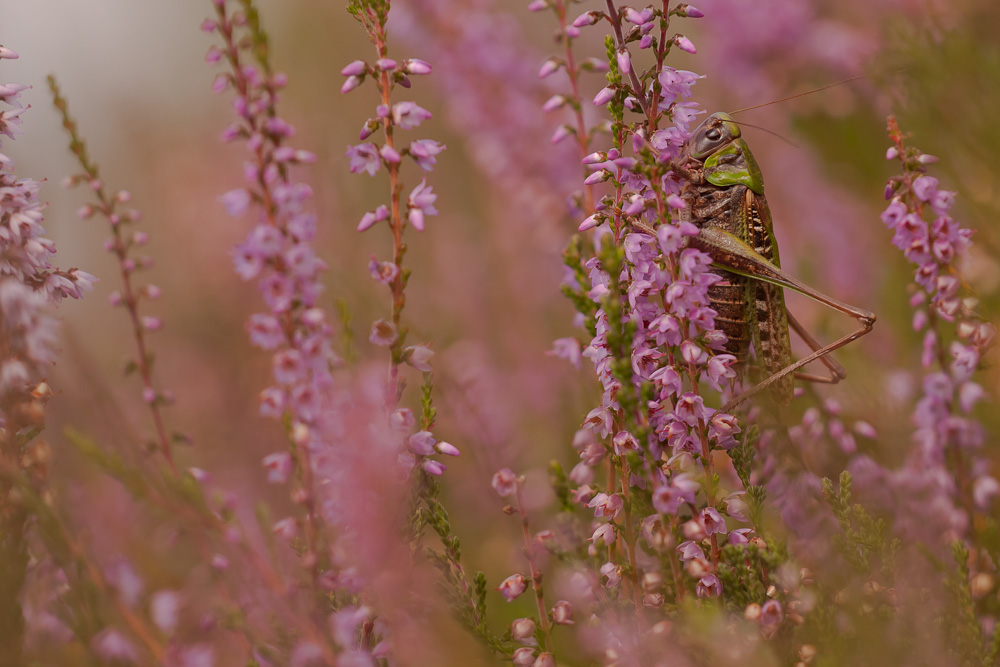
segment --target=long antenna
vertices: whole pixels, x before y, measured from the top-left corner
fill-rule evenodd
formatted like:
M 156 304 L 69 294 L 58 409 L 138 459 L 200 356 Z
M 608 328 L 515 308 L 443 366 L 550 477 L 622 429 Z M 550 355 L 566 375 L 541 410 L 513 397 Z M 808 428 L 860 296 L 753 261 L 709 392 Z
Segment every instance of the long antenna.
M 739 113 L 767 106 L 797 98 L 847 83 L 862 79 L 868 78 L 868 75 L 861 75 L 850 78 L 797 94 L 765 103 L 752 106 L 730 112 L 730 115 Z
M 755 125 L 741 121 L 732 120 L 732 122 L 738 125 L 757 129 L 772 135 L 780 139 L 791 146 L 797 149 L 801 148 L 801 146 L 793 141 L 778 133 L 761 126 Z

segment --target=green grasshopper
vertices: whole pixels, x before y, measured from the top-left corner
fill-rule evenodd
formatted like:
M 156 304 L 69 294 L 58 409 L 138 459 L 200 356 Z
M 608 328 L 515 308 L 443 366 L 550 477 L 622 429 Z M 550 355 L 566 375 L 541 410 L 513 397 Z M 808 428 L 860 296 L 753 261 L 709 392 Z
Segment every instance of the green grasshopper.
M 775 402 L 784 406 L 791 402 L 794 378 L 835 384 L 846 377 L 846 370 L 829 354 L 871 331 L 876 318 L 874 313 L 850 305 L 823 294 L 782 271 L 770 211 L 764 193 L 762 174 L 736 122 L 728 113 L 715 113 L 706 119 L 694 132 L 684 147 L 682 163 L 675 169 L 690 183 L 682 195 L 688 205 L 684 215 L 701 230 L 690 243 L 710 255 L 723 280 L 709 289 L 710 306 L 718 312 L 715 322 L 728 337 L 727 350 L 738 358 L 738 372 L 745 373 L 749 344 L 752 339 L 759 363 L 767 377 L 729 402 L 722 410 L 727 411 L 770 386 Z M 818 344 L 785 308 L 783 288 L 789 288 L 856 319 L 859 324 L 857 330 L 826 346 Z M 812 349 L 812 353 L 792 364 L 790 356 L 789 324 Z M 829 377 L 797 372 L 800 368 L 818 359 L 829 369 Z

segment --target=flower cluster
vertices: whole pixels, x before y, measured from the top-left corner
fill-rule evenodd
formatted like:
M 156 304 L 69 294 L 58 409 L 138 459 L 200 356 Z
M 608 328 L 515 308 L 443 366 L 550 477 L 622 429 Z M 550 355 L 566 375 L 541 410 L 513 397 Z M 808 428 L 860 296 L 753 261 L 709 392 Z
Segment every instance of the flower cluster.
M 35 437 L 45 424 L 45 404 L 52 393 L 44 378 L 57 358 L 57 321 L 49 309 L 67 296 L 79 298 L 90 289 L 97 278 L 79 269 L 61 270 L 51 264 L 56 244 L 43 236 L 43 205 L 38 198 L 40 182 L 16 177 L 11 159 L 0 152 L 0 536 L 0 563 L 4 563 L 0 575 L 0 636 L 5 646 L 5 656 L 20 663 L 25 622 L 21 599 L 26 578 L 31 569 L 26 534 L 31 525 L 29 504 L 24 497 L 45 485 L 50 449 L 45 441 Z M 12 139 L 23 132 L 19 124 L 25 108 L 19 99 L 26 85 L 12 83 L 0 85 L 0 134 Z M 0 45 L 0 61 L 18 58 L 16 53 Z
M 251 343 L 272 353 L 274 384 L 261 393 L 260 414 L 278 419 L 289 417 L 291 439 L 304 451 L 317 447 L 323 436 L 323 420 L 329 406 L 333 381 L 332 370 L 338 360 L 331 345 L 332 329 L 325 311 L 316 303 L 323 289 L 319 276 L 327 267 L 314 251 L 315 215 L 307 206 L 313 192 L 307 184 L 291 180 L 291 168 L 316 160 L 314 154 L 285 144 L 295 129 L 277 114 L 278 92 L 287 83 L 283 74 L 272 72 L 265 61 L 249 62 L 250 42 L 236 34 L 249 22 L 244 12 L 229 13 L 225 2 L 216 2 L 217 19 L 204 21 L 202 30 L 220 34 L 224 48 L 212 47 L 206 57 L 209 63 L 227 59 L 231 71 L 218 75 L 212 88 L 218 92 L 232 89 L 235 94 L 233 106 L 239 119 L 224 130 L 224 141 L 244 141 L 250 157 L 243 167 L 248 186 L 227 193 L 221 198 L 229 215 L 240 216 L 252 207 L 258 220 L 245 240 L 233 249 L 234 270 L 245 280 L 255 280 L 269 311 L 252 315 L 247 324 Z
M 82 220 L 99 214 L 107 221 L 112 234 L 104 243 L 105 250 L 114 256 L 118 264 L 121 277 L 121 290 L 114 290 L 109 297 L 112 306 L 124 308 L 128 314 L 136 347 L 135 358 L 128 362 L 127 371 L 137 370 L 143 384 L 143 399 L 150 409 L 156 434 L 156 445 L 170 466 L 174 466 L 171 447 L 161 411 L 162 406 L 174 401 L 170 390 L 157 389 L 153 376 L 154 356 L 147 341 L 147 335 L 163 328 L 163 320 L 158 317 L 140 314 L 140 303 L 144 300 L 158 300 L 161 296 L 160 288 L 150 283 L 140 286 L 133 284 L 137 273 L 152 266 L 152 259 L 144 255 L 134 256 L 133 252 L 147 244 L 149 240 L 148 233 L 133 229 L 142 218 L 141 212 L 135 209 L 122 210 L 122 206 L 131 201 L 131 193 L 121 190 L 110 196 L 100 176 L 97 163 L 91 160 L 85 143 L 78 133 L 76 121 L 70 116 L 67 101 L 62 95 L 54 77 L 50 76 L 48 81 L 55 108 L 60 112 L 64 127 L 70 135 L 70 150 L 75 156 L 83 172 L 66 178 L 64 183 L 68 188 L 84 184 L 97 201 L 83 205 L 77 213 Z
M 232 250 L 235 271 L 246 281 L 254 280 L 269 310 L 250 316 L 247 326 L 252 344 L 271 353 L 273 384 L 260 393 L 260 414 L 282 421 L 289 441 L 289 453 L 280 452 L 265 458 L 271 481 L 286 482 L 294 468 L 293 500 L 301 507 L 305 548 L 300 551 L 300 563 L 308 573 L 313 589 L 339 576 L 330 551 L 333 540 L 324 522 L 316 480 L 317 459 L 328 452 L 339 429 L 333 372 L 339 361 L 332 344 L 333 330 L 325 310 L 317 303 L 323 288 L 320 277 L 326 266 L 313 249 L 316 226 L 315 214 L 307 207 L 313 191 L 307 184 L 291 179 L 292 167 L 315 161 L 313 153 L 286 144 L 295 129 L 277 113 L 278 91 L 287 83 L 285 75 L 271 71 L 266 49 L 258 48 L 267 41 L 250 2 L 231 14 L 225 0 L 215 0 L 216 18 L 203 21 L 202 30 L 222 37 L 223 48 L 212 46 L 205 59 L 212 64 L 225 58 L 230 70 L 217 76 L 212 88 L 219 93 L 231 88 L 235 95 L 233 106 L 239 119 L 223 132 L 223 141 L 243 141 L 249 155 L 243 170 L 248 186 L 225 193 L 221 199 L 230 215 L 240 216 L 252 209 L 257 221 L 245 240 Z M 294 538 L 299 520 L 281 520 L 272 528 L 277 535 Z
M 380 260 L 373 254 L 368 266 L 371 277 L 377 282 L 387 286 L 391 293 L 391 318 L 376 320 L 372 325 L 369 337 L 371 343 L 389 348 L 391 360 L 384 404 L 390 413 L 390 422 L 397 431 L 410 434 L 418 421 L 410 408 L 397 408 L 401 390 L 399 367 L 403 362 L 426 374 L 432 370 L 430 363 L 433 352 L 428 345 L 405 346 L 407 331 L 401 324 L 408 273 L 403 264 L 406 247 L 402 240 L 407 225 L 421 232 L 425 230 L 427 216 L 438 215 L 435 205 L 437 196 L 424 178 L 402 199 L 401 167 L 404 159 L 411 160 L 423 173 L 432 171 L 445 145 L 430 139 L 413 139 L 405 148 L 399 149 L 398 132 L 415 129 L 432 116 L 430 112 L 411 101 L 391 101 L 396 87 L 411 88 L 410 76 L 429 75 L 433 69 L 427 62 L 413 57 L 400 61 L 389 57 L 385 22 L 388 16 L 376 3 L 357 2 L 349 5 L 349 10 L 359 22 L 376 48 L 376 60 L 372 63 L 357 59 L 340 70 L 345 79 L 341 93 L 351 92 L 371 78 L 380 96 L 373 116 L 365 122 L 360 133 L 361 144 L 348 147 L 349 171 L 376 176 L 384 167 L 389 179 L 389 201 L 364 214 L 358 226 L 358 231 L 365 231 L 384 221 L 389 228 L 393 242 L 391 260 Z M 405 447 L 400 460 L 408 469 L 418 466 L 427 474 L 438 476 L 446 470 L 446 465 L 431 457 L 439 454 L 458 455 L 458 449 L 446 442 L 438 442 L 431 432 L 432 418 L 426 413 L 421 421 L 422 429 L 405 437 Z M 381 128 L 382 142 L 371 140 Z
M 910 304 L 914 307 L 913 330 L 924 333 L 922 364 L 928 371 L 922 382 L 923 395 L 914 408 L 915 446 L 905 466 L 897 475 L 896 484 L 912 499 L 923 498 L 929 505 L 910 526 L 924 536 L 935 533 L 958 538 L 969 531 L 976 513 L 988 513 L 1000 492 L 997 480 L 988 474 L 988 465 L 979 452 L 984 443 L 982 425 L 971 415 L 975 406 L 985 395 L 985 390 L 972 377 L 995 336 L 995 329 L 972 310 L 975 301 L 961 294 L 962 284 L 958 266 L 970 247 L 971 230 L 961 226 L 950 214 L 956 193 L 938 188 L 938 179 L 927 175 L 927 166 L 938 159 L 907 146 L 894 118 L 889 119 L 889 134 L 893 144 L 887 151 L 886 159 L 899 159 L 904 173 L 889 180 L 885 193 L 889 203 L 881 217 L 884 224 L 893 232 L 893 243 L 916 268 Z M 953 506 L 942 504 L 945 498 L 951 499 Z M 950 323 L 951 334 L 945 332 L 945 323 Z
M 581 355 L 591 360 L 603 389 L 601 404 L 589 413 L 574 443 L 581 459 L 568 476 L 571 499 L 593 511 L 588 554 L 602 564 L 597 572 L 578 578 L 590 601 L 608 596 L 628 599 L 640 618 L 644 609 L 662 607 L 669 594 L 680 600 L 690 590 L 700 597 L 715 597 L 723 593 L 719 572 L 723 544 L 745 545 L 754 537 L 752 528 L 730 529 L 726 521 L 748 522 L 739 491 L 723 500 L 716 485 L 712 450 L 735 448 L 740 429 L 735 418 L 707 406 L 703 391 L 730 392 L 737 358 L 725 352 L 726 336 L 716 328 L 707 290 L 720 279 L 710 272 L 711 258 L 687 242 L 700 231 L 692 223 L 679 221 L 679 211 L 687 208 L 685 184 L 676 168 L 699 108 L 690 99 L 699 75 L 667 66 L 664 61 L 672 46 L 694 53 L 694 47 L 683 34 L 667 35 L 671 16 L 700 17 L 700 11 L 683 4 L 669 10 L 619 10 L 610 2 L 607 11 L 588 11 L 562 30 L 568 38 L 578 36 L 581 28 L 606 20 L 614 37 L 607 40 L 608 82 L 592 102 L 609 108 L 613 147 L 584 155 L 585 186 L 607 189 L 578 228 L 582 232 L 593 230 L 594 255 L 586 259 L 572 247 L 566 256 L 570 272 L 566 290 L 573 298 L 591 337 L 581 353 L 572 340 L 560 339 L 553 353 L 575 362 Z M 602 648 L 608 657 L 641 653 L 641 632 L 609 632 Z M 634 66 L 628 45 L 636 41 L 655 58 L 655 66 L 643 73 Z M 494 476 L 494 488 L 504 496 L 520 483 L 507 469 Z M 548 69 L 559 70 L 572 60 L 568 57 L 550 60 Z M 535 2 L 531 8 L 553 7 L 561 20 L 561 3 Z M 557 107 L 578 93 L 571 74 L 571 94 L 546 107 Z M 627 112 L 642 114 L 642 123 L 625 123 Z M 537 597 L 542 596 L 533 563 L 529 558 Z M 539 603 L 539 619 L 545 626 L 548 617 Z M 514 589 L 510 577 L 500 591 Z M 678 564 L 692 577 L 686 582 Z M 583 147 L 583 132 L 575 133 Z
M 41 226 L 43 205 L 38 198 L 40 183 L 31 179 L 20 179 L 12 172 L 13 164 L 7 155 L 0 154 L 0 204 L 2 211 L 0 218 L 0 279 L 11 278 L 43 294 L 46 299 L 57 305 L 65 297 L 82 298 L 83 293 L 92 289 L 95 277 L 78 269 L 61 270 L 53 266 L 51 261 L 56 251 L 53 242 L 43 236 L 46 230 Z M 20 126 L 22 113 L 27 109 L 20 101 L 21 93 L 28 87 L 21 84 L 2 84 L 0 88 L 0 101 L 11 108 L 0 111 L 0 133 L 12 139 L 18 134 L 23 134 Z M 13 51 L 0 46 L 0 59 L 18 57 Z
M 65 297 L 82 298 L 83 292 L 91 290 L 97 278 L 79 269 L 61 270 L 50 263 L 56 251 L 54 243 L 43 236 L 46 230 L 41 226 L 43 205 L 38 198 L 40 182 L 18 178 L 13 172 L 13 164 L 10 158 L 0 152 L 0 306 L 4 343 L 4 357 L 0 362 L 0 394 L 7 396 L 12 392 L 24 392 L 31 380 L 37 381 L 55 358 L 55 320 L 45 312 L 46 303 L 57 304 Z M 21 94 L 28 86 L 13 83 L 0 85 L 0 102 L 10 107 L 0 112 L 0 133 L 12 139 L 23 132 L 20 126 L 22 113 L 27 109 L 20 101 Z M 18 58 L 17 53 L 0 46 L 0 60 Z

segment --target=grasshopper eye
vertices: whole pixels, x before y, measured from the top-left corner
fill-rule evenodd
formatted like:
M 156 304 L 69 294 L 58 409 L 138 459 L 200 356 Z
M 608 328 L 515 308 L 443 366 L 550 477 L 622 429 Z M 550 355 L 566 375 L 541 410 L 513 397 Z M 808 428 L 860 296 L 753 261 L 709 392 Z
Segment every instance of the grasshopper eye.
M 722 135 L 720 130 L 717 128 L 712 128 L 706 132 L 705 137 L 710 140 L 715 141 L 720 139 Z

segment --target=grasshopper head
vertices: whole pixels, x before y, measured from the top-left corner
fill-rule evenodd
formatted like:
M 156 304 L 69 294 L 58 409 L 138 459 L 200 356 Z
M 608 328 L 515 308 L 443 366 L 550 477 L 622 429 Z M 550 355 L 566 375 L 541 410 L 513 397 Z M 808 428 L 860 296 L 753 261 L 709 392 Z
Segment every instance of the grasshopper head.
M 688 151 L 691 158 L 699 161 L 703 161 L 718 150 L 734 141 L 741 136 L 740 128 L 733 120 L 730 115 L 723 112 L 717 112 L 708 117 L 694 132 L 688 141 Z

